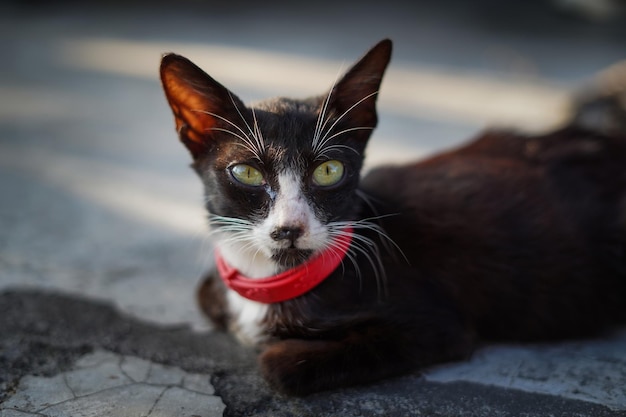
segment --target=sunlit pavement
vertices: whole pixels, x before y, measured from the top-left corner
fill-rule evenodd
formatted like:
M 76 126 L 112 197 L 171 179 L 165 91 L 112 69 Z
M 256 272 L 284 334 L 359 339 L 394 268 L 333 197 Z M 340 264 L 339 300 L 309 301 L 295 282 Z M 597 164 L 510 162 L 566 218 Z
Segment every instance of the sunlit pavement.
M 626 23 L 613 20 L 591 20 L 537 5 L 450 1 L 409 6 L 391 3 L 318 3 L 291 9 L 287 6 L 207 5 L 191 1 L 169 5 L 161 3 L 127 4 L 86 8 L 79 3 L 0 4 L 0 362 L 0 416 L 44 415 L 55 416 L 110 415 L 114 416 L 319 415 L 575 415 L 614 416 L 626 414 L 626 335 L 622 330 L 598 340 L 527 346 L 501 345 L 480 349 L 471 361 L 373 385 L 296 400 L 273 395 L 256 374 L 253 355 L 210 329 L 195 307 L 194 291 L 200 276 L 212 261 L 202 205 L 200 184 L 189 167 L 189 157 L 175 137 L 173 120 L 157 81 L 160 54 L 171 51 L 188 56 L 247 102 L 278 95 L 304 97 L 325 92 L 341 72 L 378 40 L 390 36 L 395 42 L 395 55 L 380 92 L 380 125 L 368 149 L 368 166 L 417 158 L 459 143 L 487 126 L 506 126 L 535 131 L 557 125 L 566 116 L 569 94 L 608 65 L 626 57 Z

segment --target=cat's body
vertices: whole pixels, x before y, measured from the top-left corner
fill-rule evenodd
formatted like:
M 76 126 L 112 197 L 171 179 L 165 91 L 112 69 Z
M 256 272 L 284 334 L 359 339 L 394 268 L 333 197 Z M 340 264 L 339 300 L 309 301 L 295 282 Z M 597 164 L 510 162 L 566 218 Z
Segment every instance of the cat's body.
M 385 40 L 375 47 L 338 82 L 328 96 L 301 101 L 282 99 L 268 101 L 251 109 L 183 57 L 165 56 L 161 70 L 165 90 L 175 115 L 180 136 L 194 157 L 194 167 L 203 180 L 218 254 L 223 263 L 254 281 L 305 265 L 317 256 L 340 257 L 340 239 L 350 236 L 347 256 L 325 280 L 293 298 L 272 302 L 253 301 L 239 294 L 215 271 L 207 277 L 199 292 L 200 305 L 219 328 L 231 330 L 244 342 L 261 346 L 260 367 L 270 383 L 282 391 L 296 394 L 371 381 L 439 362 L 468 357 L 478 339 L 534 340 L 588 335 L 624 320 L 626 289 L 626 135 L 608 135 L 572 126 L 541 136 L 525 136 L 507 132 L 489 132 L 463 147 L 412 165 L 378 168 L 359 180 L 365 145 L 376 123 L 375 98 L 392 46 Z

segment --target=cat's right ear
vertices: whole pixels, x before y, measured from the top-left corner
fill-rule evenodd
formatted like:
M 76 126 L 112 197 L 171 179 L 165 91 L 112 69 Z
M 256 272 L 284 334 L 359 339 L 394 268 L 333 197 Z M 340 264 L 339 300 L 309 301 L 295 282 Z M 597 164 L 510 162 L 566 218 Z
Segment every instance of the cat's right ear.
M 235 115 L 242 116 L 245 106 L 242 101 L 223 86 L 186 58 L 175 54 L 168 54 L 163 56 L 160 67 L 160 76 L 166 97 L 175 117 L 176 129 L 181 140 L 189 150 L 195 160 L 210 149 L 216 135 L 225 130 L 233 130 L 232 119 Z
M 339 118 L 343 118 L 348 124 L 362 128 L 374 128 L 377 124 L 376 100 L 383 76 L 390 60 L 392 51 L 392 40 L 384 39 L 373 47 L 356 63 L 349 70 L 335 85 L 329 97 L 329 106 Z M 355 137 L 360 136 L 367 139 L 371 131 L 364 130 L 360 133 L 353 133 Z

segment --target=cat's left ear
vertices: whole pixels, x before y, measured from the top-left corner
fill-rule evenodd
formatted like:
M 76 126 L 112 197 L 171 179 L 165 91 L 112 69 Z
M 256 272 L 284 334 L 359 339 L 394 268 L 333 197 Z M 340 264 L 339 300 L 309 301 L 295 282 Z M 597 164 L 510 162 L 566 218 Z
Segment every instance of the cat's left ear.
M 342 117 L 351 125 L 356 127 L 375 128 L 377 123 L 376 100 L 383 76 L 391 57 L 392 47 L 392 41 L 386 38 L 374 46 L 349 70 L 335 86 L 331 92 L 329 104 L 337 117 Z M 369 138 L 369 132 L 365 138 Z

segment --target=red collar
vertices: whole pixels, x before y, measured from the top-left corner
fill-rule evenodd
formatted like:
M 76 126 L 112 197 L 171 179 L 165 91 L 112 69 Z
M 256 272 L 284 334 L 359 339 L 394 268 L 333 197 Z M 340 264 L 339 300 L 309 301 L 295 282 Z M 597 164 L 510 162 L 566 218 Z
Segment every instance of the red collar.
M 227 264 L 219 252 L 215 250 L 217 269 L 222 279 L 227 286 L 245 298 L 262 303 L 277 303 L 295 298 L 311 290 L 325 280 L 342 262 L 350 246 L 354 230 L 348 226 L 337 239 L 333 247 L 322 252 L 303 264 L 279 274 L 267 278 L 255 279 L 249 278 L 243 275 L 236 269 Z

